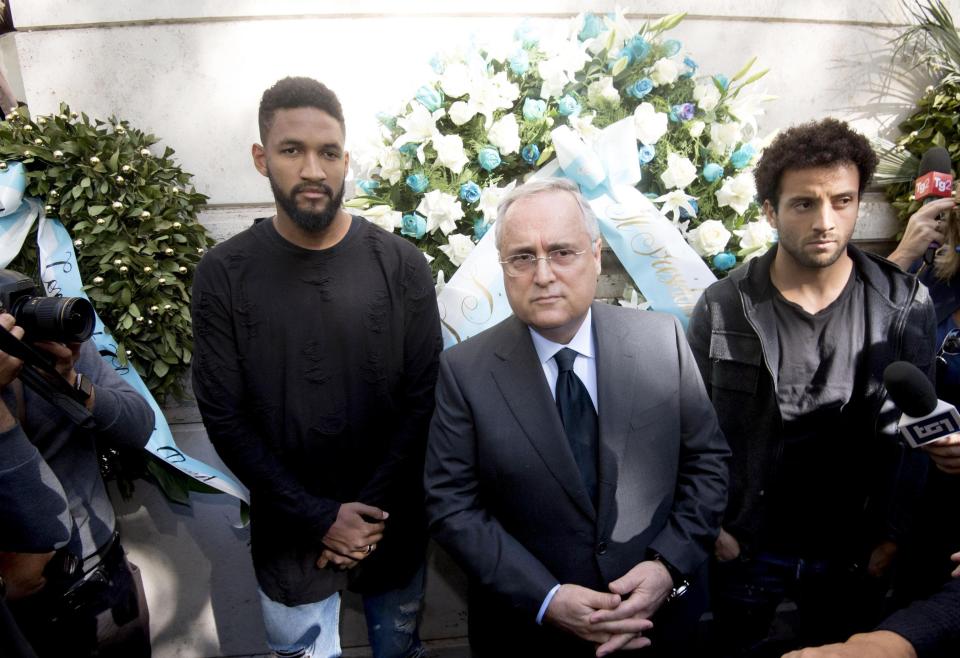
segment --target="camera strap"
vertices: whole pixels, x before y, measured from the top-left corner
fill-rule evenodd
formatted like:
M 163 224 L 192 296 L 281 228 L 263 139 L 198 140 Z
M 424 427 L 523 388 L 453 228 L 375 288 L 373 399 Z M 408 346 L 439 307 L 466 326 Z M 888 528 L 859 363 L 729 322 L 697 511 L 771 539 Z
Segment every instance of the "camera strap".
M 70 386 L 67 382 L 45 357 L 28 345 L 19 340 L 7 330 L 0 326 L 0 350 L 24 362 L 18 378 L 52 405 L 62 410 L 74 424 L 87 429 L 95 424 L 92 415 L 80 399 L 80 393 Z

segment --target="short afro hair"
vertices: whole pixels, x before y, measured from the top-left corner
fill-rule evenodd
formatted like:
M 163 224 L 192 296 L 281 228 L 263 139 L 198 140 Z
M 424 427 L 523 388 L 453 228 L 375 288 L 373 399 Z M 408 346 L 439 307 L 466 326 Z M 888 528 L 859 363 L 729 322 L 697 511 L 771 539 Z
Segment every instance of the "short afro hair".
M 859 170 L 859 184 L 858 197 L 862 195 L 877 166 L 878 160 L 866 137 L 850 128 L 848 124 L 833 118 L 828 118 L 818 122 L 814 121 L 792 127 L 782 133 L 764 150 L 761 158 L 754 171 L 758 200 L 762 203 L 768 200 L 777 210 L 779 202 L 781 180 L 785 171 L 852 164 Z
M 345 136 L 345 123 L 341 105 L 335 93 L 323 84 L 313 79 L 305 77 L 288 77 L 278 81 L 263 93 L 259 108 L 258 120 L 261 143 L 265 144 L 276 110 L 310 107 L 323 111 L 338 121 Z

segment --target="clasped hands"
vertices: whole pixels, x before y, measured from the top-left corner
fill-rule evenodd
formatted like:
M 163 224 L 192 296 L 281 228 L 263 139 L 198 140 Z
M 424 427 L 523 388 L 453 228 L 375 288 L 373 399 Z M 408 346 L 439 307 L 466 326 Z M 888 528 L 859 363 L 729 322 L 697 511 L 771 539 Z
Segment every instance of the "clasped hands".
M 322 541 L 323 549 L 316 563 L 318 568 L 331 567 L 338 570 L 352 569 L 375 550 L 378 542 L 382 539 L 388 513 L 378 508 L 357 502 L 341 504 L 336 521 L 331 525 Z
M 598 658 L 623 649 L 638 649 L 651 645 L 650 639 L 642 634 L 654 627 L 650 618 L 666 599 L 673 586 L 672 577 L 664 565 L 657 561 L 644 561 L 610 584 L 610 594 L 571 584 L 562 584 L 551 601 L 544 616 L 544 621 L 598 645 L 596 653 Z

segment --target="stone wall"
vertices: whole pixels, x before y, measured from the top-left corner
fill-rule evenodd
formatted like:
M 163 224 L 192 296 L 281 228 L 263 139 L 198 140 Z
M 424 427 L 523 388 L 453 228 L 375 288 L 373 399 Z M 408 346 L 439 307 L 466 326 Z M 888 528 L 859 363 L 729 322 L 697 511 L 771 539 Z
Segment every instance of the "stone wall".
M 427 62 L 435 52 L 453 49 L 471 38 L 511 31 L 526 17 L 540 31 L 559 30 L 580 11 L 604 12 L 622 5 L 636 22 L 682 9 L 690 13 L 675 33 L 706 73 L 733 73 L 754 54 L 771 72 L 757 87 L 779 97 L 761 120 L 761 133 L 829 114 L 850 120 L 869 135 L 890 136 L 927 81 L 916 79 L 903 88 L 886 77 L 890 40 L 903 20 L 897 0 L 850 3 L 833 1 L 691 0 L 682 5 L 664 0 L 551 0 L 488 0 L 482 3 L 424 0 L 403 3 L 389 0 L 144 0 L 64 2 L 60 0 L 10 0 L 17 32 L 0 38 L 0 61 L 11 84 L 36 114 L 52 112 L 62 100 L 94 117 L 122 116 L 171 146 L 211 203 L 200 219 L 218 240 L 238 232 L 256 217 L 272 214 L 270 187 L 251 167 L 250 145 L 257 141 L 256 110 L 261 92 L 281 76 L 306 75 L 321 79 L 340 95 L 348 122 L 348 149 L 360 149 L 374 133 L 376 111 L 395 111 L 430 74 Z M 170 506 L 150 483 L 138 483 L 133 500 L 118 502 L 126 544 L 134 560 L 143 567 L 153 621 L 155 657 L 256 654 L 265 650 L 249 554 L 249 531 L 231 526 L 238 521 L 237 505 L 221 496 L 194 495 L 192 509 Z M 461 637 L 465 632 L 462 575 L 437 551 L 432 557 L 424 637 Z M 166 407 L 179 445 L 192 455 L 218 464 L 191 403 Z M 896 221 L 876 191 L 866 198 L 856 238 L 866 241 L 882 240 L 896 231 Z M 343 620 L 345 646 L 365 643 L 362 616 L 352 600 Z M 602 295 L 614 295 L 624 282 L 615 274 L 604 279 Z M 960 16 L 958 0 L 947 3 Z

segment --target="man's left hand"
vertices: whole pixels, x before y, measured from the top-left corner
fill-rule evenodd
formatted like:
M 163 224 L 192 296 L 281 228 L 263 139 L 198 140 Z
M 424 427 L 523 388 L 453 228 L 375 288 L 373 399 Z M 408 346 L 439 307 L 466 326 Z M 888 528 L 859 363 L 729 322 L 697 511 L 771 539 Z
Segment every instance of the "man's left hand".
M 956 563 L 960 564 L 960 551 L 951 555 L 951 560 Z M 959 566 L 953 570 L 951 574 L 952 577 L 960 577 L 960 566 Z
M 911 644 L 898 634 L 887 631 L 876 631 L 872 632 L 854 635 L 848 641 L 843 643 L 826 645 L 814 648 L 807 648 L 785 654 L 782 658 L 917 658 L 917 654 Z
M 952 434 L 924 445 L 922 447 L 940 470 L 949 474 L 960 474 L 960 434 Z
M 74 343 L 66 344 L 50 341 L 38 341 L 32 345 L 51 355 L 55 359 L 54 366 L 58 373 L 72 386 L 75 384 L 77 374 L 73 367 L 79 358 L 82 343 Z
M 639 619 L 648 620 L 664 602 L 673 587 L 673 578 L 662 562 L 649 560 L 638 564 L 620 578 L 610 583 L 609 588 L 611 592 L 621 595 L 622 600 L 619 606 L 612 610 L 601 610 L 591 614 L 590 623 L 598 629 L 613 633 L 613 637 L 597 649 L 597 657 L 622 649 L 640 648 L 649 644 L 649 639 L 632 634 L 629 628 L 625 628 L 626 622 Z

